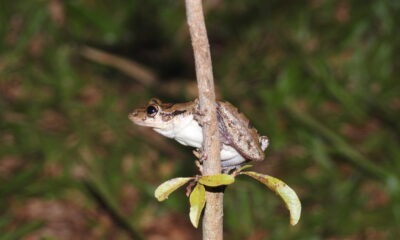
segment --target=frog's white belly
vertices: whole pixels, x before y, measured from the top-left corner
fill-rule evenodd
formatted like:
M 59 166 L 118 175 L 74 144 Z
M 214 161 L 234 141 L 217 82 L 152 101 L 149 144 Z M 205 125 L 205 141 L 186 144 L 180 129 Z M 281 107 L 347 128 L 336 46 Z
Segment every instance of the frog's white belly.
M 184 121 L 180 120 L 179 123 L 174 124 L 175 126 L 171 129 L 167 130 L 154 128 L 155 131 L 169 138 L 173 138 L 174 139 L 183 145 L 187 146 L 191 146 L 197 148 L 201 148 L 203 141 L 203 134 L 201 126 L 192 117 L 188 117 Z M 224 144 L 221 147 L 221 163 L 222 167 L 234 166 L 240 164 L 246 160 L 232 147 Z

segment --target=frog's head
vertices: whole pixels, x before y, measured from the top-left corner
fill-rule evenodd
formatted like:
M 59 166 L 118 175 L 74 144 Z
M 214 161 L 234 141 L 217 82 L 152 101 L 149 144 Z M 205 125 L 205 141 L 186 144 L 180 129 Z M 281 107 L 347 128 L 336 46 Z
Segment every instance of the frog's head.
M 170 103 L 162 103 L 159 99 L 153 98 L 148 102 L 147 106 L 135 109 L 134 111 L 129 114 L 129 119 L 136 124 L 141 126 L 150 127 L 154 128 L 156 130 L 167 131 L 177 127 L 181 124 L 187 121 L 192 119 L 190 108 L 192 105 L 192 103 L 180 103 L 176 104 Z
M 170 119 L 165 118 L 163 112 L 164 112 L 163 107 L 164 104 L 158 99 L 154 98 L 152 98 L 145 107 L 141 107 L 134 110 L 129 114 L 129 119 L 136 124 L 142 126 L 156 128 L 165 129 L 163 128 L 168 128 L 170 124 Z

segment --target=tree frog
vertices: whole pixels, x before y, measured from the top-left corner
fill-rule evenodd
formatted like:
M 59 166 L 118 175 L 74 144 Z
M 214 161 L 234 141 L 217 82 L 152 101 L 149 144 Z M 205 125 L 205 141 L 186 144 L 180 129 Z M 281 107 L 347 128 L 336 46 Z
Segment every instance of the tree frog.
M 141 126 L 150 127 L 158 133 L 166 137 L 174 139 L 184 145 L 196 148 L 201 149 L 203 141 L 203 134 L 201 122 L 201 114 L 199 114 L 199 103 L 198 99 L 184 103 L 163 103 L 158 99 L 152 98 L 145 107 L 141 107 L 134 110 L 129 114 L 129 119 L 134 123 Z M 242 164 L 249 161 L 262 161 L 264 158 L 264 151 L 270 142 L 266 136 L 260 136 L 255 128 L 251 125 L 249 120 L 238 109 L 228 102 L 217 101 L 217 115 L 221 146 L 221 167 L 223 172 L 227 172 L 238 167 Z

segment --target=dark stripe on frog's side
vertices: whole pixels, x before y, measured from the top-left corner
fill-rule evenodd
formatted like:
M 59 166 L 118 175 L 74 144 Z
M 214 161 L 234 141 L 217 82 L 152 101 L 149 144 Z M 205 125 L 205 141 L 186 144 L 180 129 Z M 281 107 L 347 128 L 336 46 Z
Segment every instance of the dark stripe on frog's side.
M 171 118 L 175 117 L 175 116 L 183 114 L 187 112 L 186 110 L 176 110 L 170 113 L 162 112 L 160 114 L 163 120 L 163 121 L 167 121 L 171 120 Z
M 161 106 L 163 110 L 172 108 L 172 107 L 177 104 L 173 103 L 163 103 L 165 104 L 161 104 L 163 105 Z
M 186 112 L 188 111 L 186 110 L 177 110 L 171 113 L 174 117 L 175 116 L 180 115 L 185 113 Z

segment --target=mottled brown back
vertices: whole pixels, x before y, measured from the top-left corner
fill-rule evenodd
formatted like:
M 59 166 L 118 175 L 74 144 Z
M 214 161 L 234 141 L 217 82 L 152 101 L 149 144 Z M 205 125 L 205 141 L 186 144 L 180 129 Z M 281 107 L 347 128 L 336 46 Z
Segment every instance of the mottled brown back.
M 217 102 L 217 115 L 219 122 L 219 127 L 222 140 L 224 144 L 229 145 L 233 147 L 245 158 L 249 160 L 260 161 L 264 160 L 264 153 L 260 146 L 259 139 L 259 135 L 257 131 L 251 124 L 247 117 L 244 114 L 240 113 L 238 109 L 231 104 L 227 102 Z M 238 114 L 233 114 L 235 112 Z

